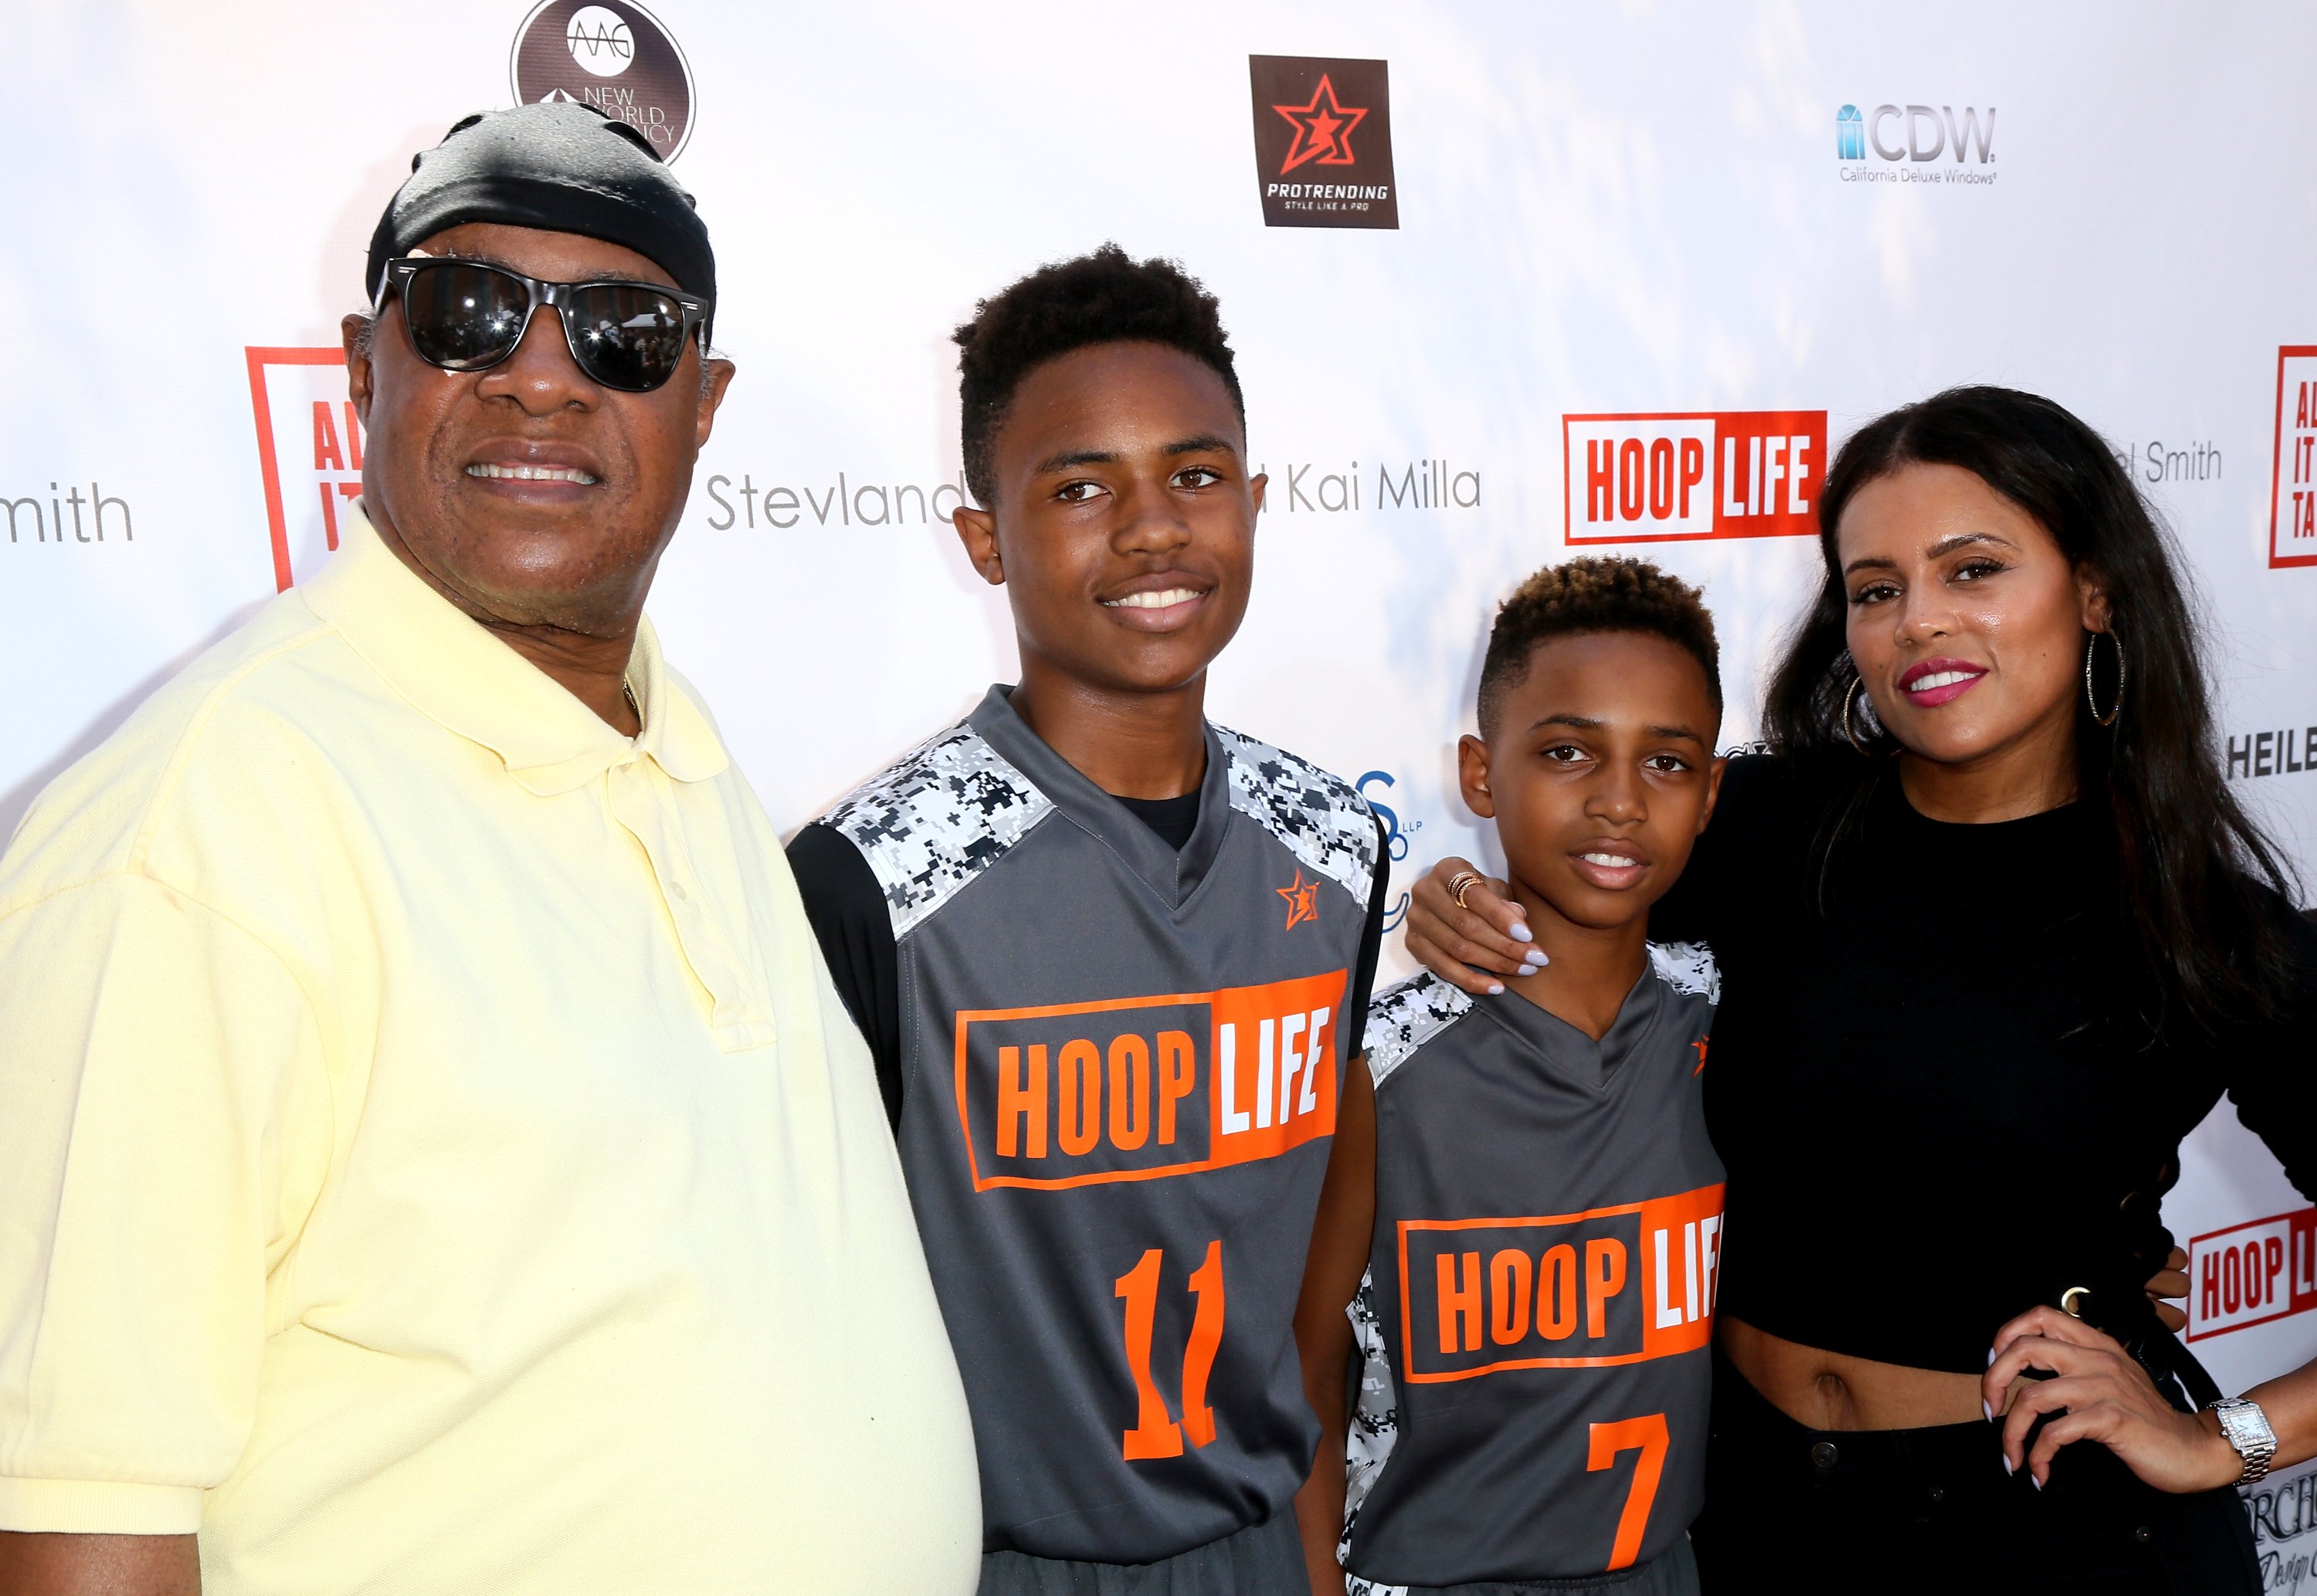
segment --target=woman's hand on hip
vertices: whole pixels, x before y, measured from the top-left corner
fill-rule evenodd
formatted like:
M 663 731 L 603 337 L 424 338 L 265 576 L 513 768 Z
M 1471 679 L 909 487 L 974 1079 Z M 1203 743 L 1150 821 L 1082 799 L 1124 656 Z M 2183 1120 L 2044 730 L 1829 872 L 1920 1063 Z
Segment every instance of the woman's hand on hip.
M 2184 1493 L 2226 1486 L 2240 1478 L 2244 1465 L 2209 1415 L 2183 1413 L 2168 1403 L 2144 1369 L 2115 1340 L 2055 1307 L 2040 1306 L 2004 1325 L 1995 1336 L 1992 1359 L 1982 1381 L 1985 1409 L 2003 1425 L 2002 1449 L 2008 1467 L 2026 1468 L 2039 1487 L 2048 1480 L 2053 1460 L 2062 1447 L 2082 1440 L 2106 1445 L 2140 1480 L 2164 1492 Z M 2038 1418 L 2049 1415 L 2030 1450 L 2026 1437 Z M 2031 1369 L 2052 1376 L 2041 1380 L 2022 1378 Z
M 1416 883 L 1406 924 L 1406 941 L 1409 955 L 1441 978 L 1472 994 L 1485 994 L 1503 990 L 1498 976 L 1527 974 L 1547 963 L 1545 955 L 1533 942 L 1521 910 L 1500 884 L 1481 875 L 1466 860 L 1452 857 L 1443 860 Z M 1456 903 L 1451 885 L 1469 874 L 1463 907 Z

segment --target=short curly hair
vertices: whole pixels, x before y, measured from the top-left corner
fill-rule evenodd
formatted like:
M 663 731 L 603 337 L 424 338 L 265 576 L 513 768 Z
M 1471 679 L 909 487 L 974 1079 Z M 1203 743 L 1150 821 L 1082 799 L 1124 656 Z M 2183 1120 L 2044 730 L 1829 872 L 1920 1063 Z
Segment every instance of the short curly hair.
M 1106 243 L 1088 254 L 1045 265 L 978 304 L 975 315 L 952 335 L 960 348 L 962 464 L 968 486 L 980 504 L 991 505 L 996 494 L 994 440 L 1023 379 L 1043 362 L 1093 344 L 1150 341 L 1176 349 L 1209 366 L 1222 379 L 1244 428 L 1246 406 L 1216 298 L 1176 263 L 1157 258 L 1136 262 L 1114 243 Z
M 1485 655 L 1478 692 L 1478 717 L 1482 736 L 1493 736 L 1505 695 L 1525 679 L 1536 646 L 1564 636 L 1608 633 L 1639 633 L 1662 638 L 1691 655 L 1701 666 L 1717 717 L 1723 708 L 1715 629 L 1698 590 L 1651 563 L 1632 557 L 1581 557 L 1538 570 L 1499 607 Z

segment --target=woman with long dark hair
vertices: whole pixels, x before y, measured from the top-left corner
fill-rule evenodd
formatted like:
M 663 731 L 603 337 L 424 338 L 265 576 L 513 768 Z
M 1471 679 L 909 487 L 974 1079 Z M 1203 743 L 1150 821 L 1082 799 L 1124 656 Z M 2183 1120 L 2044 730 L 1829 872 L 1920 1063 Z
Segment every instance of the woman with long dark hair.
M 1710 1128 L 1730 1173 L 1714 1416 L 1699 1556 L 1710 1589 L 2238 1592 L 2259 1590 L 2247 1521 L 2232 1487 L 2317 1453 L 2317 1363 L 2225 1400 L 2160 1322 L 2142 1285 L 2169 1248 L 2158 1213 L 2183 1138 L 2225 1092 L 2306 1196 L 2317 1190 L 2317 930 L 2291 911 L 2280 858 L 2225 785 L 2193 613 L 2164 538 L 2125 472 L 2091 429 L 2048 399 L 1983 386 L 1955 389 L 1877 419 L 1845 443 L 1821 486 L 1822 583 L 1768 690 L 1766 755 L 1735 758 L 1687 875 L 1652 914 L 1652 938 L 1709 941 L 1725 977 L 1704 1082 Z M 1516 911 L 1452 859 L 1420 883 L 1409 925 L 1413 954 L 1472 991 L 1521 968 L 1527 939 Z

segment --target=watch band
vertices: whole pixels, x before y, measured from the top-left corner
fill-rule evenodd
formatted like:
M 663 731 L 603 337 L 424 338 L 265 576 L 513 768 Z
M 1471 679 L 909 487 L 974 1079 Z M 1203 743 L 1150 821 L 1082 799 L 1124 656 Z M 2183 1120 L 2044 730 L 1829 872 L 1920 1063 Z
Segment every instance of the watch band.
M 2238 1485 L 2255 1484 L 2268 1474 L 2277 1449 L 2277 1437 L 2259 1404 L 2241 1398 L 2222 1398 L 2210 1404 L 2226 1440 L 2245 1462 Z

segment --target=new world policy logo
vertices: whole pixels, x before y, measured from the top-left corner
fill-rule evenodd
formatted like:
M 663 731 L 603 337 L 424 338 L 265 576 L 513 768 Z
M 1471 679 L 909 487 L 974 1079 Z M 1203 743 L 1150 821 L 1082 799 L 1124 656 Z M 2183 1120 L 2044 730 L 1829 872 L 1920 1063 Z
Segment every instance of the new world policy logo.
M 512 89 L 517 103 L 577 103 L 589 105 L 643 133 L 663 160 L 673 161 L 688 141 L 693 120 L 694 89 L 688 64 L 672 34 L 643 7 L 627 0 L 583 4 L 577 0 L 541 0 L 518 28 L 510 62 Z
M 1397 228 L 1398 219 L 1391 143 L 1387 62 L 1374 60 L 1249 56 L 1259 193 L 1267 226 Z

